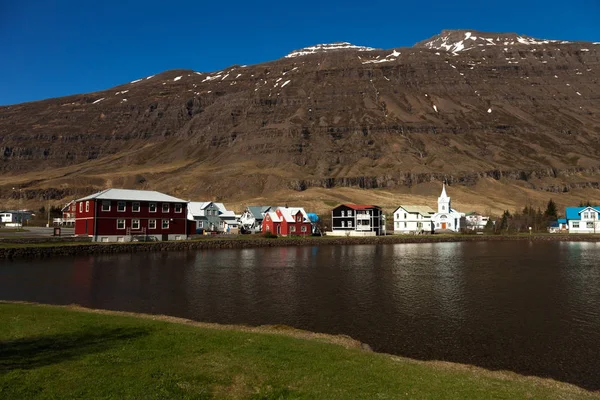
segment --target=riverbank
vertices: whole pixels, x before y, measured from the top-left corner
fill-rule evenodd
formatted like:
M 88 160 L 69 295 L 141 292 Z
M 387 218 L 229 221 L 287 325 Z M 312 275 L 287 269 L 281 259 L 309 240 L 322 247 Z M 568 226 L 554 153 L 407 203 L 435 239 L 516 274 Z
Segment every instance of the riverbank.
M 600 242 L 600 235 L 563 235 L 557 234 L 515 235 L 457 235 L 420 235 L 416 236 L 396 235 L 373 237 L 340 237 L 268 238 L 245 235 L 229 237 L 210 237 L 191 240 L 164 242 L 97 243 L 70 241 L 46 241 L 22 239 L 10 241 L 0 241 L 0 259 L 29 258 L 125 253 L 222 249 L 234 249 L 272 247 L 298 246 L 345 245 L 365 245 L 411 243 L 477 242 L 490 241 L 559 241 Z
M 271 399 L 304 398 L 317 399 L 426 398 L 453 399 L 517 399 L 521 398 L 552 399 L 598 399 L 600 394 L 588 392 L 575 386 L 546 379 L 522 376 L 509 372 L 493 372 L 474 367 L 441 362 L 425 362 L 371 352 L 358 342 L 344 336 L 330 336 L 280 327 L 260 327 L 256 328 L 199 323 L 176 318 L 67 307 L 0 302 L 0 392 L 4 398 L 128 398 Z

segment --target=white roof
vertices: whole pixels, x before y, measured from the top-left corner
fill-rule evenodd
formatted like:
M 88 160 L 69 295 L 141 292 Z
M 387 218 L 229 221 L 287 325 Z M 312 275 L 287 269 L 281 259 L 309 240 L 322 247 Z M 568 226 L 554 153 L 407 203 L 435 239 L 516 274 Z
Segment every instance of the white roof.
M 303 217 L 303 221 L 301 222 L 310 222 L 308 216 L 303 208 L 293 207 L 278 207 L 277 210 L 279 210 L 284 218 L 287 222 L 295 222 L 295 215 L 299 212 L 301 212 Z
M 194 217 L 205 216 L 205 211 L 204 209 L 212 202 L 189 202 L 188 205 L 188 215 Z
M 171 196 L 155 191 L 120 189 L 108 189 L 77 200 L 77 201 L 81 201 L 97 199 L 102 200 L 113 200 L 136 201 L 148 201 L 165 202 L 188 203 L 188 201 Z
M 282 219 L 275 213 L 277 212 L 270 211 L 265 214 L 268 215 L 273 222 L 282 222 Z
M 401 208 L 407 212 L 410 213 L 418 213 L 422 215 L 434 214 L 437 212 L 428 206 L 403 205 L 400 205 L 396 210 L 396 211 Z

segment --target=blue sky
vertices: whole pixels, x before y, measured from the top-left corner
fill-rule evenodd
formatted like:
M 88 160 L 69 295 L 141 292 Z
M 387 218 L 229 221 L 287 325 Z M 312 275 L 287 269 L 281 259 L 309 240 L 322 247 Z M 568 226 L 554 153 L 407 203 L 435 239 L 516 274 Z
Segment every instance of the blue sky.
M 234 64 L 253 64 L 279 58 L 293 50 L 313 44 L 340 41 L 380 48 L 408 46 L 434 35 L 445 29 L 468 29 L 496 32 L 514 32 L 540 38 L 572 40 L 600 41 L 600 3 L 596 0 L 558 1 L 464 2 L 430 0 L 412 2 L 371 0 L 367 1 L 332 1 L 260 2 L 233 0 L 176 2 L 147 0 L 143 1 L 0 0 L 0 105 L 4 105 L 106 89 L 142 77 L 173 69 L 192 69 L 198 71 L 215 71 Z

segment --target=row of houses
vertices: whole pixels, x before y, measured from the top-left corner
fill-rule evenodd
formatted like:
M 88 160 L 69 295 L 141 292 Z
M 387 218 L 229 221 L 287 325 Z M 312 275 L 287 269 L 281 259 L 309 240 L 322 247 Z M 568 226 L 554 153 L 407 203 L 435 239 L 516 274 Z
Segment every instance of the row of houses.
M 63 208 L 63 218 L 57 223 L 72 224 L 75 228 L 75 235 L 92 237 L 94 241 L 159 240 L 182 240 L 195 234 L 210 233 L 269 233 L 280 236 L 306 236 L 319 233 L 318 216 L 299 207 L 277 206 L 249 206 L 238 216 L 221 202 L 192 202 L 154 191 L 119 189 L 108 189 L 74 201 Z M 462 213 L 453 208 L 444 183 L 439 199 L 437 212 L 428 206 L 401 205 L 393 212 L 393 233 L 398 234 L 409 234 L 459 232 L 465 229 L 482 230 L 489 222 L 489 217 L 474 213 Z M 336 236 L 377 236 L 386 234 L 386 219 L 381 207 L 374 205 L 342 204 L 333 209 L 331 215 L 331 230 L 326 234 Z M 567 208 L 566 218 L 558 221 L 557 231 L 567 231 L 575 233 L 600 233 L 599 207 Z

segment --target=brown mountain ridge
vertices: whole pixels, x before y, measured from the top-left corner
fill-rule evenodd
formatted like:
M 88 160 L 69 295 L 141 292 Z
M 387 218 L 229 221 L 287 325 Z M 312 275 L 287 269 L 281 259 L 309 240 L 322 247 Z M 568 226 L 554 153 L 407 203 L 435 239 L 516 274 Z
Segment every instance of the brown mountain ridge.
M 541 203 L 552 197 L 562 205 L 600 198 L 600 44 L 534 39 L 523 35 L 447 30 L 412 47 L 383 50 L 342 43 L 319 45 L 295 51 L 278 60 L 250 66 L 232 66 L 221 71 L 207 73 L 184 70 L 169 71 L 99 92 L 0 107 L 1 168 L 0 199 L 13 206 L 20 195 L 27 204 L 63 201 L 107 187 L 152 188 L 190 199 L 216 199 L 234 204 L 294 202 L 322 211 L 339 201 L 375 202 L 389 209 L 402 202 L 434 203 L 441 180 L 447 180 L 455 203 L 469 209 L 498 211 L 522 206 L 526 202 Z

